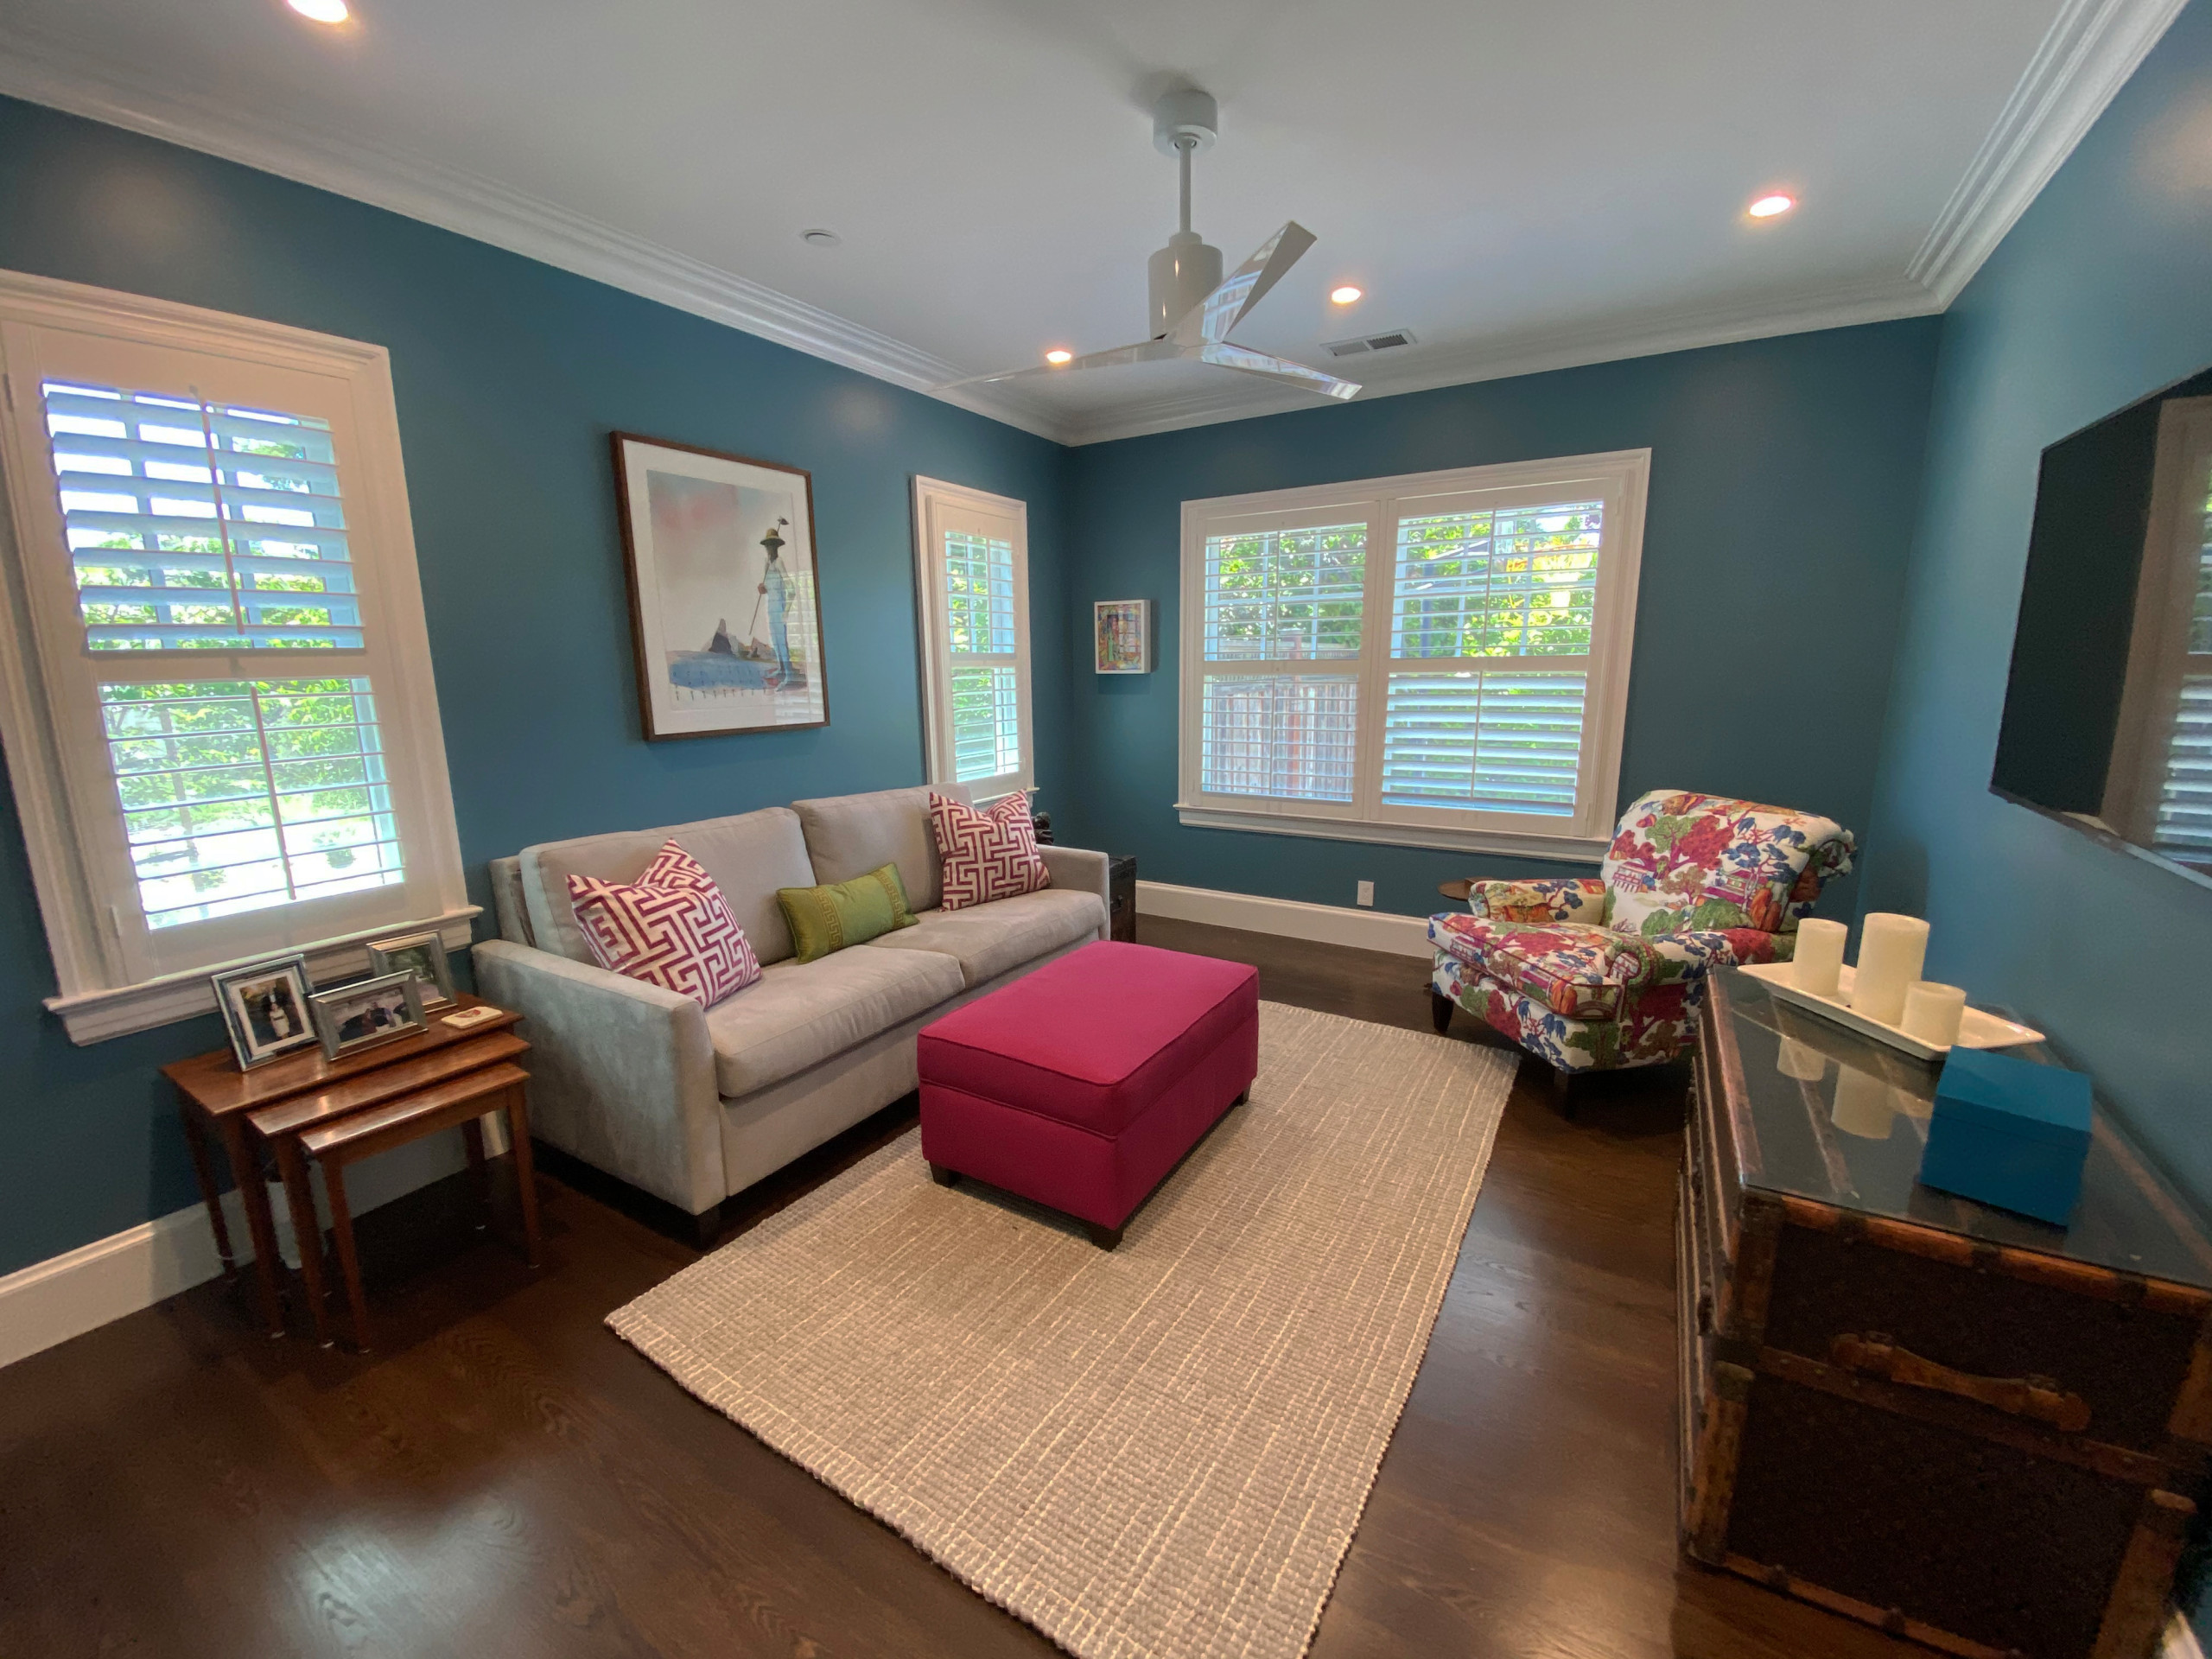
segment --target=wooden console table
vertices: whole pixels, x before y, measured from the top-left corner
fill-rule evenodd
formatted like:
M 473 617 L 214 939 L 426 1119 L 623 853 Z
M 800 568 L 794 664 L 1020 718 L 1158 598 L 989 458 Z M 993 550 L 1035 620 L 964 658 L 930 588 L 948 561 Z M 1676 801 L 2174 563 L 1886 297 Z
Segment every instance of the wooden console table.
M 2146 1659 L 2157 1649 L 2184 1533 L 2204 1490 L 2212 1434 L 2212 1239 L 2191 1209 L 2100 1110 L 2077 1210 L 2063 1230 L 1917 1184 L 1937 1070 L 1770 998 L 1760 981 L 1732 969 L 1714 975 L 1700 1018 L 1676 1226 L 1682 1545 L 1689 1557 L 1967 1659 Z
M 271 1338 L 285 1334 L 279 1255 L 264 1171 L 264 1154 L 276 1139 L 297 1135 L 332 1118 L 384 1103 L 419 1089 L 512 1059 L 529 1046 L 512 1033 L 520 1015 L 503 1010 L 499 1018 L 461 1032 L 442 1023 L 451 1007 L 433 1011 L 428 1030 L 327 1060 L 317 1048 L 241 1072 L 229 1048 L 210 1052 L 161 1068 L 178 1092 L 183 1130 L 226 1276 L 233 1275 L 237 1266 L 220 1201 L 209 1141 L 220 1144 L 238 1190 L 254 1250 L 257 1307 Z M 480 1006 L 481 999 L 463 994 L 456 1007 Z M 302 1254 L 321 1243 L 318 1235 L 300 1240 Z M 374 1073 L 373 1084 L 338 1089 Z M 270 1125 L 257 1134 L 257 1118 Z

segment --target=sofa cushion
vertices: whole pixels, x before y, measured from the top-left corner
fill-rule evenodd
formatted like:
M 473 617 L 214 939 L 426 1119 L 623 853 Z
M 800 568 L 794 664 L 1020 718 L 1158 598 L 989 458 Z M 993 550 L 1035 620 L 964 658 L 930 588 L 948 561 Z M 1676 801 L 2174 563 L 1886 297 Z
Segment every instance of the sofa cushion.
M 918 918 L 918 925 L 869 941 L 870 949 L 935 951 L 956 960 L 968 988 L 977 986 L 1014 968 L 1087 938 L 1095 938 L 1108 924 L 1104 905 L 1095 893 L 1048 889 L 956 911 L 935 910 Z
M 1607 928 L 1572 924 L 1535 926 L 1491 921 L 1464 914 L 1446 913 L 1430 918 L 1429 939 L 1438 951 L 1478 969 L 1496 982 L 1565 1017 L 1581 1020 L 1608 1021 L 1619 1018 L 1629 988 L 1643 984 L 1655 970 L 1656 956 L 1643 941 Z
M 758 980 L 762 971 L 754 952 L 720 890 L 702 868 L 671 839 L 632 886 L 573 874 L 568 881 L 574 915 L 599 966 L 712 1006 Z
M 943 864 L 943 906 L 947 910 L 959 909 L 1039 890 L 1050 885 L 1050 878 L 1039 852 L 1027 795 L 1006 795 L 985 812 L 933 792 L 930 799 L 931 824 Z
M 575 919 L 566 880 L 571 874 L 614 883 L 634 883 L 665 842 L 672 839 L 700 864 L 718 887 L 762 964 L 790 957 L 793 944 L 775 895 L 781 887 L 812 885 L 817 880 L 797 815 L 789 808 L 776 808 L 669 828 L 612 833 L 532 846 L 519 855 L 525 913 L 537 946 L 586 964 L 595 961 Z
M 794 804 L 814 873 L 804 881 L 782 885 L 842 882 L 865 874 L 888 862 L 896 865 L 910 906 L 916 913 L 938 907 L 942 899 L 941 866 L 929 821 L 929 788 L 923 787 L 798 801 Z M 944 785 L 935 791 L 965 802 L 970 798 L 964 785 Z
M 802 963 L 815 961 L 851 945 L 860 944 L 893 931 L 914 926 L 917 921 L 908 907 L 895 865 L 887 864 L 865 875 L 845 882 L 779 889 L 778 898 L 793 936 L 795 959 Z
M 855 948 L 806 964 L 789 960 L 767 968 L 754 985 L 706 1012 L 720 1095 L 734 1099 L 798 1073 L 958 994 L 964 988 L 959 965 L 952 957 L 937 953 Z

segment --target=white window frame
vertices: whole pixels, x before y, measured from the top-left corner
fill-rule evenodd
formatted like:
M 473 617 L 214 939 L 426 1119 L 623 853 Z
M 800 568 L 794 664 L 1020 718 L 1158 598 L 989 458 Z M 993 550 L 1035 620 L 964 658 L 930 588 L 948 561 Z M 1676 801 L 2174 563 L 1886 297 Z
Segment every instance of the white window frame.
M 1011 545 L 1016 650 L 1008 657 L 962 657 L 958 665 L 1011 666 L 1015 670 L 1019 763 L 1014 771 L 965 784 L 979 802 L 1034 787 L 1034 752 L 1026 502 L 917 474 L 912 481 L 918 629 L 924 698 L 923 720 L 927 781 L 934 785 L 955 783 L 950 677 L 956 664 L 950 649 L 943 550 L 946 533 L 964 529 L 1004 537 Z
M 45 1001 L 79 1045 L 212 1012 L 211 973 L 238 963 L 299 950 L 318 981 L 363 970 L 368 939 L 436 927 L 453 949 L 467 945 L 479 907 L 467 902 L 417 573 L 388 356 L 384 347 L 183 305 L 14 272 L 0 271 L 0 466 L 9 506 L 0 532 L 0 731 L 60 989 Z M 303 916 L 286 905 L 215 923 L 225 959 L 153 971 L 136 924 L 138 899 L 116 853 L 121 823 L 98 711 L 83 703 L 89 651 L 73 605 L 63 616 L 53 576 L 31 562 L 54 556 L 60 531 L 41 387 L 40 333 L 91 336 L 87 349 L 189 353 L 233 359 L 244 372 L 290 372 L 333 379 L 352 452 L 341 451 L 349 539 L 358 553 L 365 620 L 378 634 L 377 709 L 408 874 L 394 890 L 411 911 L 331 937 L 299 938 Z M 185 654 L 130 652 L 135 668 L 153 658 L 192 678 L 263 678 L 266 668 L 239 671 L 248 654 L 199 649 Z M 303 677 L 365 672 L 362 652 L 299 652 Z
M 1185 501 L 1182 508 L 1179 818 L 1185 825 L 1596 863 L 1609 847 L 1615 820 L 1651 451 L 1644 448 Z M 1415 664 L 1390 658 L 1397 524 L 1401 518 L 1464 509 L 1448 498 L 1478 496 L 1500 507 L 1557 499 L 1566 492 L 1596 497 L 1605 502 L 1605 517 L 1588 658 L 1462 658 L 1455 666 L 1586 664 L 1587 681 L 1575 812 L 1569 817 L 1384 805 L 1381 797 L 1388 677 Z M 1357 659 L 1310 659 L 1299 671 L 1311 674 L 1357 673 L 1359 682 L 1354 799 L 1346 804 L 1210 793 L 1201 787 L 1203 677 L 1240 666 L 1204 660 L 1205 550 L 1208 538 L 1244 529 L 1307 527 L 1354 522 L 1368 524 L 1361 652 Z M 1281 672 L 1280 664 L 1253 664 L 1251 672 Z

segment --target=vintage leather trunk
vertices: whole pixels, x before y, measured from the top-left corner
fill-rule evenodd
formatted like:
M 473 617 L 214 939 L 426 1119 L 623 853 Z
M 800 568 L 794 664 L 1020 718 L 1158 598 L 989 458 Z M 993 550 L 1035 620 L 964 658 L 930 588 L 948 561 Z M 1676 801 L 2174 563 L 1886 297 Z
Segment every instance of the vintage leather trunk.
M 2177 1560 L 2202 1490 L 2212 1432 L 2212 1243 L 2196 1216 L 2101 1111 L 2073 1223 L 2059 1230 L 1916 1183 L 1935 1071 L 1770 999 L 1756 979 L 1732 971 L 1716 977 L 1701 1019 L 1685 1148 L 1677 1240 L 1681 1315 L 1683 1545 L 1691 1556 L 1953 1654 L 2040 1659 L 2145 1659 L 2158 1649 Z M 1866 1132 L 1874 1078 L 1893 1107 L 1886 1137 Z M 1834 1094 L 1852 1071 L 1853 1110 L 1838 1127 Z

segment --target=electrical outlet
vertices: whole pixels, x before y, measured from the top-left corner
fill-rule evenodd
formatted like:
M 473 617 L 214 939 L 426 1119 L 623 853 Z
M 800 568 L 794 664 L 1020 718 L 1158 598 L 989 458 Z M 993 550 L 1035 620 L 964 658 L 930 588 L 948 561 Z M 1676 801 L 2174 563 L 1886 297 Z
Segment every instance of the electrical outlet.
M 1357 885 L 1357 905 L 1363 907 L 1373 907 L 1375 901 L 1374 882 L 1370 880 L 1359 880 Z

